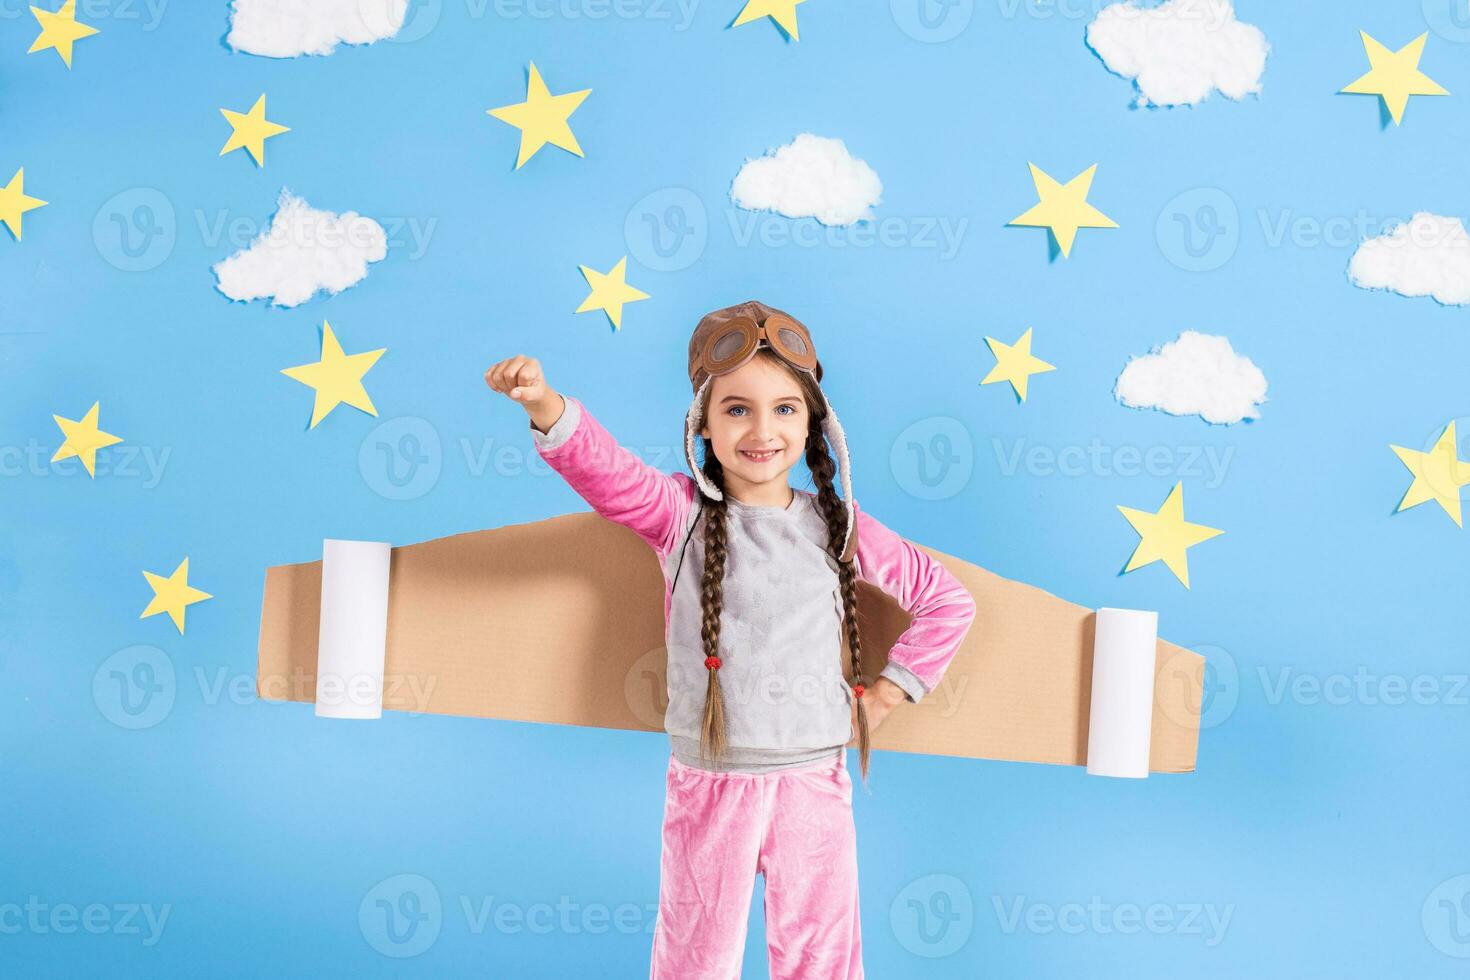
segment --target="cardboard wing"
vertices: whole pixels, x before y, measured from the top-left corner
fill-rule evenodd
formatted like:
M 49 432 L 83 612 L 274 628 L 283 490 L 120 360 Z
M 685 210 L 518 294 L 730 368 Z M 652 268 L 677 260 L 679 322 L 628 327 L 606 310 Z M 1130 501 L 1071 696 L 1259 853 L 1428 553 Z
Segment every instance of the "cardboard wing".
M 666 701 L 662 574 L 655 554 L 633 532 L 592 512 L 445 537 L 392 549 L 382 695 L 384 709 L 661 732 Z M 977 600 L 976 620 L 938 687 L 917 704 L 900 706 L 872 734 L 875 749 L 1025 762 L 1086 765 L 1090 707 L 1094 611 L 919 544 L 958 578 Z M 263 699 L 315 701 L 322 562 L 274 566 L 267 570 L 260 627 L 257 690 Z M 1158 772 L 1189 772 L 1195 768 L 1204 658 L 1161 639 L 1157 643 L 1149 769 Z M 911 618 L 888 594 L 862 582 L 858 608 L 865 675 L 875 678 Z

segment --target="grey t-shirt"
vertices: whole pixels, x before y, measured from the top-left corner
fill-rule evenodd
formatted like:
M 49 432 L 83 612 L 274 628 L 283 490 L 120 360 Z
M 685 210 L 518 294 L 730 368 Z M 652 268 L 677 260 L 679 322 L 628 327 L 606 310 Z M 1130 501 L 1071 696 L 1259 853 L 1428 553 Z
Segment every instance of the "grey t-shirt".
M 827 529 L 810 493 L 796 488 L 788 508 L 745 504 L 726 494 L 727 554 L 722 583 L 719 646 L 722 665 L 718 671 L 727 722 L 728 746 L 723 766 L 697 757 L 708 682 L 701 632 L 703 611 L 701 595 L 706 552 L 699 505 L 692 507 L 683 535 L 684 546 L 669 556 L 666 573 L 674 582 L 668 625 L 669 707 L 664 720 L 676 759 L 702 768 L 765 771 L 835 756 L 853 736 L 851 690 L 842 673 L 841 608 L 836 565 L 826 551 Z
M 624 496 L 636 496 L 643 483 L 665 481 L 677 483 L 684 519 L 663 562 L 667 604 L 668 700 L 665 723 L 674 756 L 690 766 L 720 771 L 767 772 L 836 757 L 853 737 L 852 691 L 844 676 L 846 648 L 842 640 L 842 611 L 837 564 L 827 551 L 828 530 L 811 492 L 795 488 L 788 507 L 751 505 L 726 494 L 727 554 L 721 588 L 719 676 L 727 724 L 727 750 L 721 764 L 699 757 L 699 739 L 708 681 L 701 631 L 705 548 L 703 521 L 709 506 L 687 475 L 657 472 L 622 449 L 574 398 L 566 397 L 566 409 L 546 433 L 529 426 L 538 450 L 598 512 L 618 513 L 609 501 L 600 500 L 615 482 Z M 926 686 L 906 667 L 891 660 L 881 673 L 903 688 L 912 702 L 924 697 Z M 626 506 L 645 519 L 655 503 L 637 499 Z M 568 443 L 584 422 L 590 438 Z

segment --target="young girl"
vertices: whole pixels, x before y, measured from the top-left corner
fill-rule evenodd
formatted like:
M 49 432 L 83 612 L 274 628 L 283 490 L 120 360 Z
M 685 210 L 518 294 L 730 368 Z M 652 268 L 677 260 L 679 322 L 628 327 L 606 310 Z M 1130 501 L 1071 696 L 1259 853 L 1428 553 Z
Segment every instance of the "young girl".
M 685 420 L 685 451 L 694 479 L 654 469 L 616 442 L 579 400 L 551 390 L 536 359 L 519 355 L 497 363 L 485 373 L 489 386 L 524 405 L 538 452 L 599 515 L 630 528 L 653 548 L 664 570 L 668 701 L 664 724 L 671 740 L 662 835 L 660 895 L 652 951 L 651 980 L 728 980 L 739 976 L 755 874 L 763 874 L 770 975 L 775 980 L 851 980 L 862 977 L 856 851 L 845 747 L 857 745 L 866 786 L 870 731 L 901 701 L 915 702 L 936 687 L 974 618 L 974 599 L 942 565 L 859 509 L 852 494 L 845 437 L 819 383 L 823 374 L 807 328 L 786 314 L 753 300 L 702 317 L 690 341 L 688 370 L 695 396 Z M 859 579 L 892 595 L 913 617 L 871 688 L 862 681 L 856 604 Z M 790 487 L 787 473 L 804 458 L 817 492 Z M 837 495 L 829 443 L 839 458 L 842 496 Z M 695 434 L 703 440 L 703 465 L 695 462 Z M 852 685 L 843 677 L 843 645 Z

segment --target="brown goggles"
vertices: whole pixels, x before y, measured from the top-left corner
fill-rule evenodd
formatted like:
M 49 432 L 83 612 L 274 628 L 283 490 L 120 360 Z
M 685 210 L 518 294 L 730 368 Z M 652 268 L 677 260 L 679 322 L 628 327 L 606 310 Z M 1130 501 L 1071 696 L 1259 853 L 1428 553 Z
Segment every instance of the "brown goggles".
M 736 316 L 710 333 L 699 355 L 699 366 L 710 376 L 722 375 L 737 369 L 751 359 L 762 342 L 794 367 L 813 373 L 818 362 L 809 332 L 801 323 L 780 314 L 770 314 L 761 325 L 748 316 Z

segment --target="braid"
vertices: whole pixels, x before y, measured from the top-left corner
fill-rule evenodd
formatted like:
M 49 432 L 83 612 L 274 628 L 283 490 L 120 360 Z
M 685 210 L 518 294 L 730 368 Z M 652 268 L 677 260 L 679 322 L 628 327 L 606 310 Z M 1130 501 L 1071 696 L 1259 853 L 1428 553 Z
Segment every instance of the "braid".
M 807 442 L 806 463 L 817 487 L 816 503 L 829 528 L 828 552 L 838 564 L 839 587 L 843 606 L 843 631 L 849 653 L 853 686 L 863 684 L 861 665 L 861 644 L 857 621 L 857 578 L 853 561 L 841 561 L 847 518 L 845 506 L 834 487 L 835 465 L 827 447 L 822 428 L 822 419 L 814 411 L 810 418 Z M 855 697 L 861 774 L 863 781 L 867 780 L 870 754 L 870 738 L 865 707 L 860 697 Z M 819 396 L 814 403 L 822 403 Z
M 723 695 L 719 677 L 719 650 L 720 622 L 723 605 L 723 580 L 728 552 L 727 521 L 727 497 L 717 501 L 709 501 L 705 509 L 704 528 L 705 562 L 701 580 L 702 638 L 708 677 L 700 745 L 701 760 L 723 760 L 727 746 L 727 727 Z M 713 485 L 724 491 L 723 469 L 714 452 L 710 441 L 705 439 L 703 472 Z
M 857 618 L 857 576 L 853 560 L 841 561 L 847 525 L 846 506 L 834 488 L 835 464 L 828 449 L 822 425 L 825 418 L 824 401 L 815 379 L 803 372 L 790 371 L 803 389 L 810 413 L 805 459 L 817 489 L 815 503 L 828 528 L 828 552 L 838 564 L 839 588 L 843 606 L 842 634 L 849 653 L 853 686 L 862 684 L 860 637 Z M 723 580 L 728 556 L 727 497 L 706 502 L 703 524 L 705 560 L 701 583 L 701 635 L 708 678 L 700 742 L 701 761 L 722 761 L 726 755 L 728 734 L 725 706 L 719 676 L 720 619 L 723 606 Z M 870 755 L 870 737 L 865 705 L 855 696 L 861 775 L 866 784 Z M 712 485 L 724 492 L 723 468 L 709 439 L 704 439 L 702 471 Z M 775 357 L 762 350 L 757 356 Z

